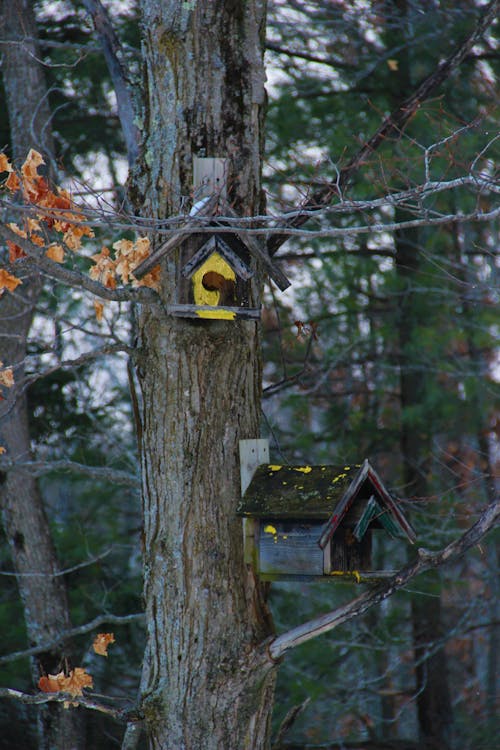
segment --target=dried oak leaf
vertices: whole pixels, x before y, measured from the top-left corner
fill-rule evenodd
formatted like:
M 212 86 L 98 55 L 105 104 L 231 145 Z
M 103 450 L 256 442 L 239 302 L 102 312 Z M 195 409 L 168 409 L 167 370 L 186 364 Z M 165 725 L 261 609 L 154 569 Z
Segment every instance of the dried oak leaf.
M 100 323 L 103 321 L 104 305 L 103 303 L 97 300 L 94 300 L 93 304 L 97 322 Z
M 49 674 L 40 678 L 38 685 L 39 689 L 44 692 L 65 692 L 70 694 L 74 697 L 83 695 L 83 689 L 89 687 L 93 687 L 93 680 L 91 675 L 87 673 L 85 669 L 77 667 L 67 675 L 62 671 L 55 675 Z
M 19 177 L 15 171 L 10 172 L 8 177 L 4 184 L 4 186 L 8 189 L 13 193 L 19 191 L 21 187 L 21 183 Z
M 112 289 L 116 288 L 116 280 L 115 276 L 116 272 L 116 261 L 111 258 L 109 248 L 103 247 L 100 253 L 92 255 L 91 258 L 95 261 L 95 265 L 90 268 L 89 273 L 91 278 L 98 281 L 106 287 Z
M 11 292 L 15 290 L 18 285 L 22 283 L 22 281 L 16 277 L 9 273 L 4 269 L 0 269 L 0 295 L 2 294 L 4 289 L 6 289 Z
M 3 369 L 3 364 L 0 360 L 0 385 L 10 388 L 14 385 L 14 378 L 12 368 L 8 367 L 8 368 Z
M 93 644 L 93 648 L 95 653 L 106 657 L 108 656 L 107 649 L 109 645 L 115 642 L 114 633 L 99 633 L 95 638 Z
M 4 153 L 0 153 L 0 173 L 5 172 L 13 172 L 13 168 L 8 158 Z
M 45 253 L 46 257 L 58 263 L 64 263 L 64 250 L 60 244 L 52 243 L 47 249 Z

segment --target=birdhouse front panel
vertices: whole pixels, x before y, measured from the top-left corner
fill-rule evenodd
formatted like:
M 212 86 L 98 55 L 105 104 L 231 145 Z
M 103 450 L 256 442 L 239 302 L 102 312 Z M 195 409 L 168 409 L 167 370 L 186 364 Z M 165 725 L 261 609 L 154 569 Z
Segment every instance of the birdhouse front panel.
M 198 241 L 186 241 L 181 249 L 180 274 L 178 285 L 178 313 L 200 318 L 233 320 L 237 317 L 259 317 L 261 311 L 250 309 L 250 280 L 254 274 L 251 258 L 245 246 L 234 236 L 225 233 L 224 237 L 215 234 L 210 237 L 200 246 Z
M 284 575 L 312 575 L 321 576 L 323 572 L 323 553 L 318 544 L 318 540 L 322 527 L 321 523 L 290 521 L 277 521 L 273 519 L 262 519 L 259 525 L 258 552 L 259 569 L 261 574 L 272 578 Z

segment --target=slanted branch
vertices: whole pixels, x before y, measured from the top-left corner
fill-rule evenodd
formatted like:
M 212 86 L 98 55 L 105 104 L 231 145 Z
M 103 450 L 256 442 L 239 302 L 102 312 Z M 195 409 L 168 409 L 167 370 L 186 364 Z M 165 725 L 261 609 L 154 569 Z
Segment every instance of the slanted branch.
M 498 525 L 498 519 L 500 515 L 500 500 L 486 509 L 475 524 L 459 538 L 441 550 L 434 552 L 419 549 L 417 558 L 394 575 L 388 582 L 384 582 L 369 590 L 347 604 L 294 628 L 266 644 L 267 653 L 271 661 L 278 661 L 286 651 L 333 629 L 361 615 L 373 606 L 381 602 L 403 587 L 413 578 L 425 571 L 459 559 L 471 548 L 478 544 L 487 533 Z

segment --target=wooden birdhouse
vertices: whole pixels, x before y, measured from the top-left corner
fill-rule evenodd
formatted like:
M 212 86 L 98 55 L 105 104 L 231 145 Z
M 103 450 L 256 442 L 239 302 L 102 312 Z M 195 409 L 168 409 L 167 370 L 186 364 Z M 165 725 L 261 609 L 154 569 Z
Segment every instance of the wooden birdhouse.
M 167 306 L 167 311 L 173 315 L 183 317 L 232 320 L 237 318 L 256 319 L 260 318 L 260 308 L 252 306 L 251 280 L 259 263 L 282 291 L 290 285 L 289 280 L 270 258 L 265 247 L 256 238 L 234 223 L 234 231 L 229 231 L 228 220 L 237 220 L 238 216 L 228 202 L 226 191 L 228 160 L 219 158 L 195 158 L 193 164 L 195 200 L 189 220 L 179 233 L 173 235 L 134 271 L 135 277 L 140 278 L 150 271 L 162 258 L 175 251 L 177 255 L 177 265 L 176 300 Z
M 237 514 L 244 518 L 245 561 L 253 565 L 256 572 L 262 580 L 300 580 L 312 577 L 339 580 L 373 581 L 389 576 L 393 571 L 372 569 L 372 535 L 377 534 L 404 539 L 412 543 L 416 540 L 415 531 L 404 515 L 398 502 L 393 498 L 367 459 L 361 464 L 334 466 L 287 466 L 267 464 L 259 465 L 245 489 L 242 499 L 237 508 Z

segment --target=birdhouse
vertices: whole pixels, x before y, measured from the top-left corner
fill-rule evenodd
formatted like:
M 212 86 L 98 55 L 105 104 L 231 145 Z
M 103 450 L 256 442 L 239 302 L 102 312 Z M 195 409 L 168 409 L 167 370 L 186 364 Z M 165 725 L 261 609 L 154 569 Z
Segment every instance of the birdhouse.
M 193 164 L 195 200 L 188 222 L 149 257 L 133 271 L 136 278 L 140 278 L 150 271 L 165 256 L 177 250 L 177 265 L 176 300 L 166 307 L 170 314 L 181 317 L 233 320 L 237 318 L 260 319 L 260 309 L 252 306 L 252 294 L 250 281 L 254 275 L 258 262 L 282 291 L 290 285 L 289 280 L 270 258 L 264 246 L 245 229 L 237 225 L 238 216 L 227 200 L 226 189 L 228 160 L 219 158 L 195 158 Z M 229 231 L 228 219 L 235 231 Z
M 374 571 L 372 561 L 372 534 L 404 539 L 412 543 L 416 540 L 415 531 L 404 515 L 398 502 L 393 498 L 367 459 L 361 464 L 334 466 L 287 466 L 263 464 L 256 469 L 237 508 L 237 514 L 244 518 L 245 561 L 253 565 L 261 580 L 299 580 L 313 578 L 340 580 L 373 581 L 389 576 L 393 571 Z

